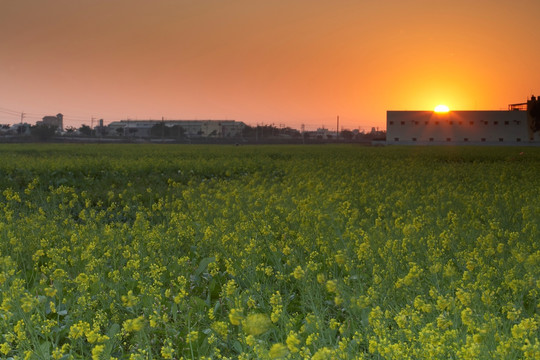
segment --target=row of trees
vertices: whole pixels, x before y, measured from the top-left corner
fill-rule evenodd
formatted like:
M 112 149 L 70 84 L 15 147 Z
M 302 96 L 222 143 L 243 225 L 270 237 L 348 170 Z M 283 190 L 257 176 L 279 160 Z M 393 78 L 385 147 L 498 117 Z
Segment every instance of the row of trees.
M 135 128 L 131 128 L 127 129 L 128 133 L 127 135 L 125 128 L 118 128 L 114 131 L 112 131 L 106 127 L 96 127 L 93 129 L 87 125 L 83 125 L 79 128 L 70 127 L 66 128 L 66 133 L 69 135 L 73 135 L 78 132 L 81 135 L 90 137 L 93 136 L 120 136 L 129 135 L 138 130 Z M 167 126 L 162 123 L 156 123 L 150 130 L 150 136 L 156 138 L 162 137 L 170 139 L 170 138 L 181 139 L 185 137 L 185 129 L 178 125 L 175 125 L 171 127 Z
M 245 127 L 242 134 L 244 138 L 254 138 L 265 139 L 279 137 L 300 138 L 311 139 L 324 140 L 335 139 L 335 134 L 325 134 L 313 132 L 305 132 L 303 133 L 290 127 L 280 128 L 270 125 L 266 125 L 262 126 L 258 126 L 254 127 L 248 126 Z M 347 130 L 341 130 L 339 133 L 339 139 L 346 140 L 372 140 L 382 138 L 387 134 L 383 131 L 379 131 L 373 128 L 370 133 Z
M 44 124 L 40 124 L 32 126 L 28 124 L 22 124 L 14 128 L 13 128 L 8 125 L 1 125 L 0 129 L 3 135 L 29 135 L 37 139 L 41 140 L 45 140 L 50 138 L 54 136 L 57 132 L 58 127 Z
M 272 125 L 254 126 L 256 127 L 246 125 L 243 130 L 241 136 L 236 136 L 245 139 L 257 140 L 283 138 L 298 139 L 327 140 L 334 140 L 335 134 L 308 132 L 301 133 L 300 131 L 289 127 L 276 127 Z M 96 127 L 93 129 L 89 126 L 83 124 L 80 128 L 70 127 L 65 128 L 65 134 L 74 136 L 78 135 L 87 137 L 100 136 L 131 136 L 135 135 L 136 128 L 127 129 L 119 128 L 112 130 L 107 127 Z M 149 135 L 153 138 L 161 138 L 182 140 L 186 138 L 186 131 L 181 125 L 168 126 L 160 122 L 155 124 L 150 130 Z M 44 124 L 35 125 L 31 126 L 27 124 L 18 127 L 16 131 L 18 135 L 28 134 L 37 139 L 42 140 L 46 140 L 51 138 L 58 134 L 58 127 Z M 368 133 L 346 130 L 342 130 L 339 134 L 340 139 L 348 141 L 381 139 L 385 137 L 385 132 L 373 129 Z

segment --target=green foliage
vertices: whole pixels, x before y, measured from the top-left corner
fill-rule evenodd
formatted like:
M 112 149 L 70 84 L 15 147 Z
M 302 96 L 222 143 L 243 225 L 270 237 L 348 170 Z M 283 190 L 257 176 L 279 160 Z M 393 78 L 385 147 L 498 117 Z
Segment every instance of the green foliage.
M 150 135 L 157 138 L 162 137 L 179 139 L 184 137 L 185 132 L 184 128 L 178 125 L 168 126 L 163 123 L 155 123 L 150 130 Z
M 87 125 L 83 124 L 79 129 L 79 131 L 82 135 L 87 136 L 91 136 L 93 132 L 92 131 L 91 127 Z
M 539 148 L 436 147 L 268 146 L 88 145 L 0 145 L 0 303 L 0 358 L 59 359 L 243 358 L 247 359 L 290 358 L 517 359 L 538 357 L 540 246 L 538 173 L 540 157 Z
M 30 130 L 30 134 L 34 137 L 40 140 L 46 140 L 51 138 L 55 135 L 58 128 L 59 127 L 51 125 L 43 124 L 39 124 L 37 125 L 31 126 Z

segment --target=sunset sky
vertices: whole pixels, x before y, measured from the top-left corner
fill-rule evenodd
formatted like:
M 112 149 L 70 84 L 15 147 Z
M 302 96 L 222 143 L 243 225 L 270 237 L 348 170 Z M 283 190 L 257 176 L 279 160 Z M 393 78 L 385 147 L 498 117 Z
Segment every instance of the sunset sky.
M 109 122 L 124 119 L 232 119 L 254 125 L 262 123 L 312 129 L 323 126 L 335 130 L 337 114 L 343 128 L 369 130 L 373 127 L 385 128 L 386 110 L 430 110 L 442 103 L 455 110 L 504 110 L 509 103 L 522 102 L 533 94 L 540 95 L 540 0 L 380 0 L 46 0 L 0 0 L 0 124 L 20 122 L 20 112 L 25 112 L 25 121 L 32 123 L 46 115 L 64 114 L 66 126 L 90 125 L 91 117 Z

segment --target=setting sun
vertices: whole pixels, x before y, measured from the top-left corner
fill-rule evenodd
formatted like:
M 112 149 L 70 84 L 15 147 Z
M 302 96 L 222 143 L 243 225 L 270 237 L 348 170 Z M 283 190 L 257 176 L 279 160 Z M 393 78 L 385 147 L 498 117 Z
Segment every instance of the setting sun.
M 448 106 L 444 105 L 437 105 L 434 110 L 435 112 L 440 113 L 444 113 L 449 112 L 449 110 Z

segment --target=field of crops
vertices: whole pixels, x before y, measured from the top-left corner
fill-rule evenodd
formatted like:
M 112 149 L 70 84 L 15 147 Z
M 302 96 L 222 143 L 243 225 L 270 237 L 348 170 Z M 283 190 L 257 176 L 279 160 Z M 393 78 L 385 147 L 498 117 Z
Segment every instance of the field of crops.
M 9 145 L 0 145 L 0 359 L 481 359 L 540 359 L 540 148 L 441 147 L 271 146 L 87 145 Z

